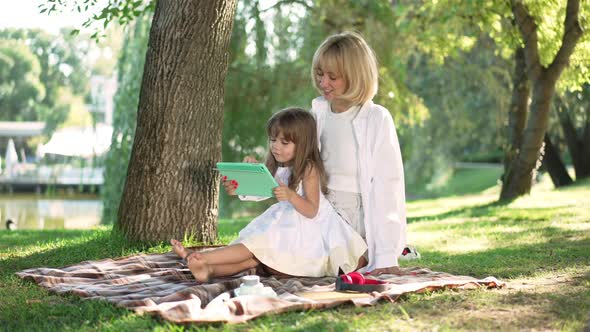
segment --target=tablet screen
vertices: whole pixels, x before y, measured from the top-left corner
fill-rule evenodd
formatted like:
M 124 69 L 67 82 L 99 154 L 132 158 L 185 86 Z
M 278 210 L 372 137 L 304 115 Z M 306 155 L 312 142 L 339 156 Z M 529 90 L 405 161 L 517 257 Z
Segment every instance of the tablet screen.
M 238 182 L 238 187 L 236 190 L 236 194 L 249 196 L 272 197 L 273 195 L 272 189 L 278 186 L 278 184 L 267 168 L 264 163 L 248 163 L 226 162 L 218 162 L 216 165 L 222 176 L 227 176 L 227 180 L 234 180 Z

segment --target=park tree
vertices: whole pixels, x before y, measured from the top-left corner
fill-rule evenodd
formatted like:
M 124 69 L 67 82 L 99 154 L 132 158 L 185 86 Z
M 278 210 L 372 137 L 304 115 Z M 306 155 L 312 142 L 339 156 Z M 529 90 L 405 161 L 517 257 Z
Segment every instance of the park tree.
M 236 1 L 170 1 L 157 1 L 151 27 L 139 101 L 136 131 L 116 227 L 131 240 L 144 241 L 159 241 L 182 237 L 187 233 L 194 234 L 197 241 L 208 243 L 215 241 L 217 234 L 216 222 L 219 176 L 214 169 L 215 163 L 221 159 L 221 136 L 223 121 L 224 78 L 227 70 L 228 50 L 236 5 Z
M 454 17 L 448 27 L 441 26 L 440 32 L 444 32 L 457 27 L 477 26 L 494 40 L 497 46 L 497 53 L 504 57 L 512 56 L 515 66 L 509 114 L 507 141 L 505 148 L 505 168 L 500 200 L 510 200 L 530 192 L 535 172 L 539 164 L 544 137 L 547 130 L 551 102 L 556 89 L 569 90 L 579 89 L 583 83 L 589 81 L 587 57 L 590 52 L 588 45 L 588 36 L 583 34 L 581 22 L 587 19 L 590 9 L 590 3 L 577 0 L 568 0 L 567 4 L 551 1 L 493 1 L 484 3 L 474 2 L 461 2 L 451 0 L 430 3 L 421 10 L 431 17 L 437 17 L 443 20 Z
M 580 91 L 575 91 L 567 93 L 559 99 L 557 108 L 559 121 L 563 134 L 572 162 L 577 180 L 590 177 L 590 83 L 586 83 Z
M 195 240 L 207 243 L 215 241 L 217 234 L 216 220 L 220 177 L 214 169 L 221 156 L 221 137 L 223 122 L 224 81 L 227 70 L 228 52 L 236 5 L 236 0 L 196 1 L 124 1 L 99 4 L 91 0 L 69 1 L 48 0 L 40 9 L 48 13 L 70 9 L 83 12 L 103 6 L 83 24 L 87 28 L 98 22 L 105 26 L 114 21 L 126 26 L 142 14 L 154 11 L 150 30 L 137 111 L 137 121 L 126 179 L 114 229 L 122 232 L 130 241 L 153 242 L 193 235 Z M 92 36 L 100 40 L 103 33 L 98 29 Z
M 565 164 L 561 156 L 564 150 L 568 153 L 574 169 L 576 181 L 585 178 L 590 177 L 590 109 L 588 106 L 590 102 L 590 84 L 587 83 L 582 86 L 581 90 L 577 91 L 564 92 L 557 94 L 554 100 L 553 106 L 556 112 L 553 112 L 553 125 L 550 129 L 551 133 L 547 133 L 545 139 L 545 153 L 542 164 L 547 165 L 548 171 L 556 187 L 567 185 L 574 182 L 566 170 Z
M 526 124 L 521 135 L 522 139 L 515 155 L 508 166 L 504 175 L 500 199 L 509 200 L 530 192 L 534 173 L 547 129 L 551 104 L 559 77 L 566 67 L 583 33 L 580 23 L 580 0 L 568 0 L 564 15 L 555 14 L 554 18 L 563 18 L 563 26 L 557 31 L 561 31 L 561 42 L 554 53 L 543 60 L 540 53 L 541 42 L 539 29 L 542 11 L 533 12 L 520 1 L 512 0 L 511 7 L 515 21 L 522 38 L 522 53 L 526 75 L 531 84 L 532 99 Z
M 8 28 L 0 31 L 0 40 L 9 43 L 23 43 L 14 50 L 22 53 L 26 47 L 32 56 L 22 55 L 19 61 L 27 61 L 33 58 L 37 64 L 38 70 L 37 78 L 43 91 L 38 100 L 33 101 L 22 96 L 15 97 L 28 105 L 13 106 L 10 112 L 6 112 L 9 120 L 17 120 L 42 121 L 46 122 L 45 133 L 49 135 L 62 123 L 66 120 L 72 106 L 72 100 L 63 97 L 69 95 L 83 96 L 86 92 L 89 73 L 82 61 L 82 57 L 86 50 L 81 43 L 73 38 L 67 30 L 62 30 L 57 36 L 38 29 L 18 29 Z M 35 74 L 14 73 L 20 66 L 14 66 L 13 71 L 17 80 L 30 80 Z M 21 94 L 31 90 L 20 88 L 15 93 Z M 15 78 L 1 81 L 9 82 Z
M 0 120 L 9 121 L 34 121 L 38 119 L 37 110 L 39 104 L 45 95 L 45 89 L 40 79 L 41 73 L 41 67 L 37 58 L 24 41 L 20 40 L 4 39 L 0 41 L 0 105 L 2 112 L 0 116 Z

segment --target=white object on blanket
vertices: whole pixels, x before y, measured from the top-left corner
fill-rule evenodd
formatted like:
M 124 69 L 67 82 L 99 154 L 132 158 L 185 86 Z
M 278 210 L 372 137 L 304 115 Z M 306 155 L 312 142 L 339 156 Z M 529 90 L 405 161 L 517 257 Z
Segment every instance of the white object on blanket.
M 260 295 L 270 297 L 276 297 L 277 295 L 272 288 L 268 287 L 264 287 L 260 280 L 259 276 L 255 275 L 248 275 L 241 278 L 242 282 L 239 288 L 234 289 L 235 296 L 248 295 Z

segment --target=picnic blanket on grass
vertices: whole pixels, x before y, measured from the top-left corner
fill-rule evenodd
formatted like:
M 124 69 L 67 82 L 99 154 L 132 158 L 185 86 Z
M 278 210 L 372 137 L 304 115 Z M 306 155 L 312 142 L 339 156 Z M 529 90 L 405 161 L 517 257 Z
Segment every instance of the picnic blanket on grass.
M 95 261 L 87 261 L 61 268 L 36 268 L 24 270 L 16 274 L 21 278 L 31 280 L 55 293 L 73 293 L 85 298 L 106 300 L 139 313 L 149 313 L 176 323 L 199 322 L 218 322 L 239 323 L 264 315 L 297 310 L 324 309 L 346 304 L 353 304 L 357 306 L 370 306 L 381 300 L 394 301 L 403 294 L 449 288 L 461 289 L 487 287 L 503 287 L 504 283 L 493 277 L 478 279 L 467 276 L 458 276 L 421 268 L 409 268 L 403 269 L 409 275 L 380 275 L 378 279 L 387 281 L 393 285 L 388 291 L 377 293 L 335 292 L 335 277 L 312 278 L 268 276 L 260 279 L 264 286 L 271 286 L 278 296 L 274 298 L 252 295 L 235 297 L 232 290 L 240 286 L 240 276 L 255 273 L 255 268 L 229 278 L 215 278 L 205 285 L 196 282 L 187 267 L 178 256 L 172 253 L 128 256 L 116 259 L 106 259 Z M 191 249 L 207 250 L 202 247 Z

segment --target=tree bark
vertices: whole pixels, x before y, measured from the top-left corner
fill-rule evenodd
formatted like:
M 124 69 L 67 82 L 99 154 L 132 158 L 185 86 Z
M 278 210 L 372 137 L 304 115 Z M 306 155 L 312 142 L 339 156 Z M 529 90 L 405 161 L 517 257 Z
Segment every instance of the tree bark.
M 583 178 L 590 177 L 590 119 L 587 117 L 581 137 L 578 136 L 575 126 L 572 122 L 567 110 L 562 110 L 558 115 L 560 124 L 562 128 L 568 149 L 570 153 L 575 172 L 576 180 Z
M 518 48 L 514 55 L 515 65 L 511 102 L 509 109 L 509 115 L 508 134 L 509 140 L 504 150 L 504 172 L 503 179 L 509 173 L 512 162 L 518 154 L 522 141 L 524 128 L 526 123 L 528 106 L 528 101 L 530 93 L 530 89 L 525 69 L 524 48 Z
M 188 233 L 200 242 L 211 243 L 216 239 L 217 227 L 219 175 L 213 169 L 221 154 L 221 138 L 223 122 L 224 79 L 227 70 L 228 50 L 237 0 L 188 1 L 159 0 L 156 4 L 149 40 L 139 101 L 137 127 L 116 227 L 131 241 L 153 242 L 185 237 Z
M 512 11 L 524 42 L 524 51 L 527 75 L 532 84 L 532 101 L 529 116 L 520 149 L 508 168 L 508 172 L 505 175 L 499 200 L 511 200 L 530 192 L 534 175 L 539 163 L 540 151 L 547 128 L 550 108 L 550 103 L 554 93 L 557 80 L 565 68 L 576 45 L 583 33 L 579 21 L 579 0 L 568 0 L 564 25 L 564 33 L 561 46 L 551 64 L 547 67 L 541 66 L 538 45 L 537 25 L 521 0 L 512 0 Z
M 566 168 L 560 156 L 559 151 L 553 144 L 547 132 L 544 137 L 544 153 L 542 162 L 550 176 L 553 183 L 556 187 L 560 187 L 568 185 L 573 183 L 572 179 L 568 173 Z

